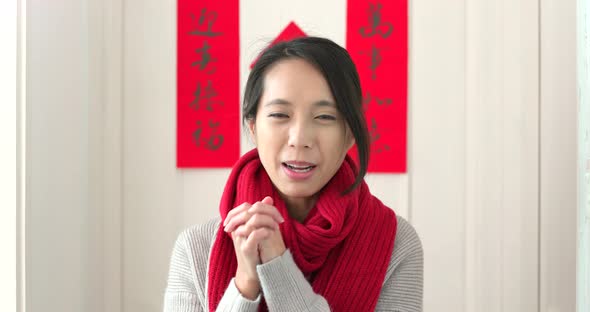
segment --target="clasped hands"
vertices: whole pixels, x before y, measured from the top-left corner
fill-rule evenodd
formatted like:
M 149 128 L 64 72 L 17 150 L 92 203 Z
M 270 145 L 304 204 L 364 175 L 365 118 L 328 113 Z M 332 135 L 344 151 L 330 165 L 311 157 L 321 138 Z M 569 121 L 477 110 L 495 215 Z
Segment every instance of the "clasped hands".
M 252 204 L 244 203 L 233 209 L 229 212 L 224 222 L 224 228 L 225 232 L 231 233 L 238 264 L 235 279 L 236 286 L 243 296 L 251 300 L 255 299 L 260 291 L 260 283 L 256 269 L 256 265 L 266 263 L 277 257 L 282 256 L 286 249 L 279 227 L 284 220 L 277 208 L 273 206 L 273 201 L 271 197 L 267 196 L 262 201 Z

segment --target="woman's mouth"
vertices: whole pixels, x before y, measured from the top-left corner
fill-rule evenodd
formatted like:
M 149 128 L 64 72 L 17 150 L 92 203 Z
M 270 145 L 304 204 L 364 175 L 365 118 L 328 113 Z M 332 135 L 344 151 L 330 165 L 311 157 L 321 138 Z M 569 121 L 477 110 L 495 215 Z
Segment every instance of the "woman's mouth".
M 290 161 L 288 162 L 282 162 L 282 166 L 286 174 L 291 178 L 297 180 L 301 180 L 309 178 L 313 173 L 313 172 L 317 165 L 310 163 L 306 162 L 294 161 Z

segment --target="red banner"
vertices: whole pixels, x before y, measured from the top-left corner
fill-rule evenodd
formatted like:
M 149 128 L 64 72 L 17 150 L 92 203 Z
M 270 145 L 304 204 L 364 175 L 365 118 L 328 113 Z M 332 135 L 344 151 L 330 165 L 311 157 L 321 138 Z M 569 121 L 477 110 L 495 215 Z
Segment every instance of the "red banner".
M 291 40 L 298 38 L 307 36 L 295 22 L 291 21 L 283 30 L 270 44 L 270 45 L 265 48 L 265 50 L 270 48 L 278 43 Z M 252 69 L 258 60 L 259 56 L 250 64 L 250 69 Z
M 363 102 L 365 109 L 367 122 L 371 139 L 371 156 L 368 172 L 390 172 L 401 173 L 406 172 L 407 116 L 407 71 L 408 53 L 407 26 L 408 22 L 407 13 L 407 0 L 372 1 L 360 0 L 347 0 L 347 48 L 358 69 L 363 90 Z M 352 156 L 356 158 L 356 149 Z
M 177 167 L 231 167 L 239 157 L 240 152 L 239 113 L 240 109 L 239 76 L 239 0 L 178 0 L 177 58 Z

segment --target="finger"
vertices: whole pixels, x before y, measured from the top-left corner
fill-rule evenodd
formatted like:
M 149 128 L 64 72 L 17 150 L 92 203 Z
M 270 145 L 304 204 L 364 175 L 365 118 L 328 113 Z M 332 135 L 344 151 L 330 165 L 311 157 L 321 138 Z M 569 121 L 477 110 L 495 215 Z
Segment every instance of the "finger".
M 255 228 L 250 227 L 245 224 L 243 224 L 239 226 L 232 232 L 231 232 L 233 236 L 240 237 L 246 239 L 249 235 Z
M 264 228 L 260 228 L 253 231 L 252 232 L 248 237 L 244 245 L 249 250 L 256 248 L 257 251 L 257 249 L 260 242 L 270 237 L 271 233 L 268 229 Z
M 250 208 L 251 206 L 252 205 L 247 202 L 245 202 L 240 205 L 236 207 L 229 211 L 224 221 L 224 226 L 237 214 L 238 214 Z
M 271 205 L 271 207 L 274 203 L 273 199 L 271 198 L 273 197 L 267 196 L 261 201 L 261 202 L 267 205 Z
M 234 243 L 234 246 L 238 246 L 239 245 L 248 238 L 246 237 L 235 234 L 237 233 L 234 231 L 229 233 Z
M 248 209 L 248 212 L 252 214 L 263 214 L 271 216 L 278 223 L 283 223 L 284 219 L 276 207 L 261 202 L 257 202 Z
M 253 228 L 257 228 L 266 227 L 272 230 L 279 230 L 279 225 L 274 218 L 268 215 L 262 214 L 254 214 L 247 222 L 246 224 L 251 227 Z
M 250 246 L 246 244 L 247 242 L 247 238 L 245 237 L 235 235 L 234 244 L 234 248 L 238 257 L 239 260 L 240 256 L 239 254 L 242 254 L 242 256 L 250 257 L 251 256 L 258 255 L 257 244 L 253 247 Z
M 233 233 L 239 236 L 248 237 L 251 233 L 253 231 L 259 228 L 266 228 L 272 231 L 275 230 L 279 230 L 279 226 L 277 222 L 273 218 L 269 216 L 260 214 L 255 214 L 257 215 L 253 215 L 247 223 L 239 226 L 237 228 Z
M 249 209 L 251 206 L 252 205 L 247 202 L 245 202 L 240 205 L 234 208 L 230 211 L 228 213 L 224 221 L 223 225 L 226 226 L 230 219 L 231 219 L 237 214 L 242 212 L 245 210 Z
M 251 218 L 252 214 L 247 211 L 242 211 L 242 212 L 236 215 L 230 220 L 228 222 L 224 228 L 224 231 L 228 232 L 232 232 L 233 231 L 240 225 L 245 223 Z

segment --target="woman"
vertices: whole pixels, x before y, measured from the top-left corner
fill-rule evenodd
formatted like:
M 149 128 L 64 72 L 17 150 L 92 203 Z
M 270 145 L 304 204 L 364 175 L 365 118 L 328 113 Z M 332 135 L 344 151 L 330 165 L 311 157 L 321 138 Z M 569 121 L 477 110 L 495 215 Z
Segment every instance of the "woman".
M 240 158 L 232 170 L 220 203 L 220 217 L 203 225 L 192 227 L 180 234 L 173 252 L 165 300 L 165 311 L 375 311 L 421 311 L 422 295 L 423 254 L 419 239 L 412 226 L 371 195 L 363 179 L 367 169 L 369 150 L 368 133 L 362 109 L 362 96 L 358 74 L 346 50 L 327 39 L 308 37 L 277 44 L 263 53 L 249 75 L 244 98 L 243 118 L 257 147 Z M 360 168 L 346 153 L 356 143 Z

